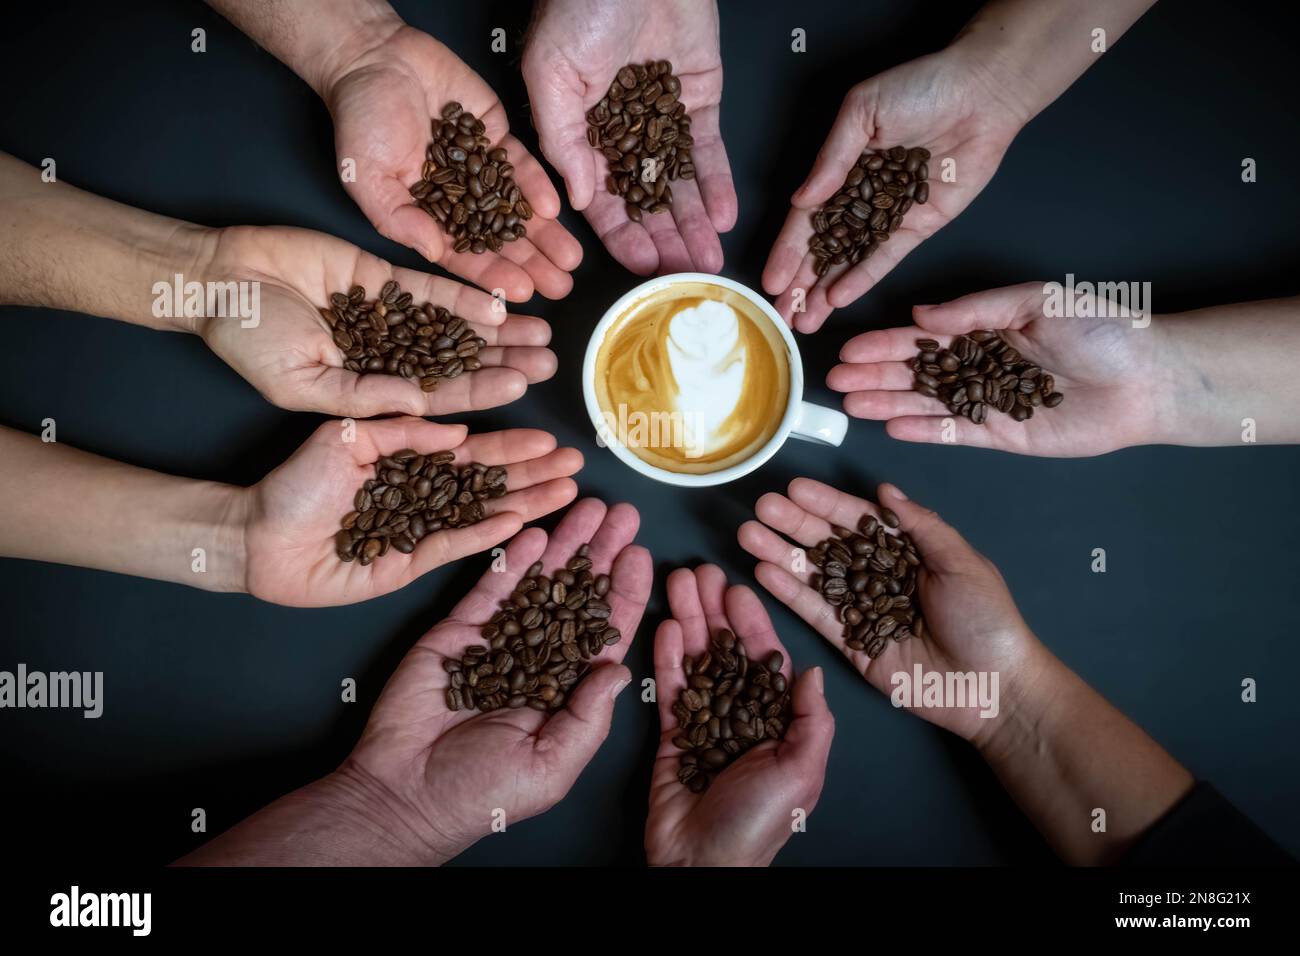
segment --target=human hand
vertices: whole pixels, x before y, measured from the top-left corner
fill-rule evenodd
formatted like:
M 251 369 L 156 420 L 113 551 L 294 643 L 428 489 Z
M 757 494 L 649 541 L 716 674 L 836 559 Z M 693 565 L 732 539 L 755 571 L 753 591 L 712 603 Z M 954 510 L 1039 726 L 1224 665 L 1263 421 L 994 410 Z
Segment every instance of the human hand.
M 317 232 L 285 227 L 231 227 L 214 232 L 200 269 L 209 280 L 258 282 L 260 314 L 256 325 L 245 328 L 238 318 L 209 316 L 195 320 L 195 329 L 212 349 L 274 404 L 287 409 L 361 418 L 397 412 L 420 416 L 450 414 L 499 406 L 521 397 L 529 385 L 549 379 L 556 370 L 556 357 L 548 347 L 551 329 L 542 319 L 505 313 L 494 297 L 455 281 L 393 266 L 340 239 Z M 343 368 L 344 359 L 319 311 L 328 306 L 330 295 L 360 284 L 373 299 L 387 280 L 394 279 L 420 303 L 431 301 L 466 319 L 488 345 L 477 354 L 484 367 L 442 382 L 434 392 L 424 393 L 416 381 L 386 374 L 357 374 Z
M 807 179 L 792 196 L 792 207 L 769 256 L 761 279 L 764 290 L 775 297 L 776 310 L 799 332 L 817 332 L 833 309 L 847 306 L 875 286 L 901 259 L 963 211 L 992 178 L 1008 145 L 1030 115 L 1023 105 L 1006 95 L 1003 85 L 993 82 L 981 60 L 956 46 L 897 66 L 854 86 L 849 92 Z M 811 215 L 837 192 L 865 148 L 880 149 L 897 145 L 928 148 L 931 186 L 927 203 L 913 205 L 900 228 L 869 257 L 856 265 L 838 265 L 818 279 L 807 243 L 813 234 Z M 796 312 L 795 290 L 803 291 L 802 311 Z M 956 179 L 945 179 L 949 168 Z
M 718 234 L 733 228 L 737 215 L 737 198 L 719 126 L 722 79 L 716 4 L 689 0 L 543 0 L 535 17 L 521 65 L 543 154 L 564 178 L 571 206 L 582 211 L 613 257 L 634 273 L 719 272 L 724 262 Z M 692 122 L 694 177 L 673 182 L 673 202 L 668 214 L 645 215 L 640 223 L 629 221 L 623 199 L 605 191 L 606 159 L 588 144 L 586 112 L 604 97 L 619 70 L 626 65 L 667 58 L 681 82 L 680 98 Z
M 925 672 L 998 672 L 1000 700 L 997 717 L 980 717 L 981 706 L 972 700 L 966 707 L 914 708 L 920 716 L 978 745 L 1014 710 L 1017 697 L 1027 694 L 1048 655 L 1025 624 L 997 568 L 933 512 L 907 499 L 894 485 L 882 484 L 879 489 L 880 505 L 895 511 L 902 531 L 910 534 L 922 559 L 916 584 L 925 625 L 921 634 L 900 642 L 890 641 L 877 659 L 844 646 L 843 625 L 815 587 L 817 569 L 795 571 L 794 554 L 832 536 L 832 524 L 855 529 L 862 514 L 880 515 L 880 507 L 808 478 L 795 478 L 787 494 L 766 493 L 756 504 L 757 521 L 744 522 L 737 535 L 741 546 L 760 561 L 755 570 L 757 580 L 844 654 L 854 668 L 882 693 L 891 694 L 894 673 L 912 674 L 918 663 Z
M 573 287 L 570 274 L 582 259 L 581 245 L 557 222 L 560 200 L 544 169 L 509 131 L 504 107 L 489 86 L 455 54 L 429 35 L 405 25 L 394 16 L 367 28 L 371 34 L 366 40 L 353 40 L 354 54 L 336 65 L 320 82 L 320 91 L 334 119 L 336 147 L 340 163 L 351 158 L 356 164 L 356 179 L 344 186 L 380 234 L 417 250 L 431 261 L 487 290 L 502 289 L 509 301 L 526 301 L 535 290 L 551 300 L 565 297 Z M 506 150 L 516 181 L 533 210 L 526 237 L 505 244 L 499 253 L 456 253 L 438 223 L 413 202 L 408 188 L 419 180 L 431 137 L 431 122 L 454 100 L 484 123 L 488 140 Z
M 652 778 L 646 834 L 646 858 L 651 865 L 768 865 L 792 834 L 792 813 L 798 809 L 810 814 L 820 797 L 835 722 L 823 696 L 821 669 L 813 667 L 795 680 L 789 658 L 754 591 L 738 585 L 728 588 L 723 571 L 709 564 L 693 571 L 679 568 L 668 577 L 667 589 L 672 618 L 664 621 L 656 633 L 654 656 L 661 736 Z M 783 740 L 759 743 L 726 767 L 703 793 L 696 794 L 677 780 L 681 751 L 671 741 L 680 732 L 671 707 L 687 684 L 682 669 L 683 655 L 701 655 L 721 629 L 729 629 L 743 640 L 751 661 L 760 662 L 775 649 L 785 657 L 781 672 L 792 685 L 793 718 Z
M 431 569 L 500 544 L 527 523 L 567 505 L 576 497 L 577 487 L 571 476 L 582 467 L 582 455 L 574 448 L 557 448 L 553 435 L 525 428 L 468 436 L 466 426 L 437 424 L 410 417 L 373 421 L 324 423 L 292 457 L 247 491 L 242 505 L 248 591 L 266 601 L 293 606 L 326 606 L 358 602 L 402 588 Z M 454 449 L 458 465 L 473 461 L 507 467 L 507 495 L 484 502 L 487 517 L 472 526 L 435 532 L 421 540 L 410 555 L 394 550 L 368 565 L 339 561 L 333 541 L 359 487 L 374 474 L 373 464 L 381 457 L 409 447 L 422 453 Z M 348 440 L 345 426 L 355 429 L 354 440 Z
M 1161 351 L 1156 324 L 1137 329 L 1128 322 L 1102 318 L 1049 318 L 1045 316 L 1043 283 L 1029 283 L 974 293 L 944 304 L 913 307 L 915 326 L 866 332 L 849 340 L 840 351 L 841 364 L 832 369 L 826 382 L 834 390 L 845 392 L 844 409 L 851 416 L 887 421 L 886 430 L 893 437 L 908 441 L 941 442 L 948 418 L 955 423 L 954 443 L 1043 456 L 1066 457 L 1094 455 L 1150 441 L 1161 415 L 1157 354 Z M 933 338 L 946 347 L 956 335 L 979 329 L 998 329 L 1017 352 L 1051 372 L 1065 401 L 1022 423 L 1004 414 L 990 413 L 982 426 L 950 413 L 944 403 L 911 390 L 914 374 L 907 364 L 916 354 L 916 338 Z
M 654 576 L 649 551 L 632 544 L 640 521 L 636 509 L 624 503 L 609 508 L 594 498 L 574 504 L 550 536 L 537 527 L 520 532 L 505 548 L 505 571 L 489 570 L 444 621 L 432 628 L 408 654 L 386 686 L 356 747 L 338 773 L 372 782 L 368 789 L 386 794 L 380 804 L 405 820 L 431 850 L 431 862 L 443 862 L 491 831 L 494 810 L 503 810 L 509 825 L 546 811 L 566 794 L 609 732 L 615 698 L 632 676 L 621 664 L 641 619 Z M 546 572 L 565 564 L 582 543 L 589 543 L 593 574 L 610 574 L 610 626 L 619 628 L 622 638 L 593 659 L 593 668 L 570 694 L 565 707 L 550 715 L 526 708 L 489 711 L 448 711 L 444 697 L 450 678 L 442 662 L 462 656 L 467 646 L 483 644 L 482 627 L 516 586 L 525 569 L 540 559 Z

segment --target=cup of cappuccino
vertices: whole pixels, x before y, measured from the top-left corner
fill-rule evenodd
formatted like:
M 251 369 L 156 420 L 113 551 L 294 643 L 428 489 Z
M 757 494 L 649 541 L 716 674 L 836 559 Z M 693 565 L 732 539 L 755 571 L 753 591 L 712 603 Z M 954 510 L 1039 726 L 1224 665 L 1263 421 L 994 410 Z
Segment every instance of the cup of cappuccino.
M 750 473 L 771 458 L 790 436 L 816 443 L 839 446 L 847 432 L 848 418 L 840 412 L 803 401 L 803 367 L 793 334 L 770 304 L 758 294 L 733 280 L 707 274 L 685 273 L 657 277 L 632 289 L 609 308 L 595 328 L 585 356 L 583 378 L 585 404 L 600 441 L 627 465 L 646 476 L 671 484 L 698 487 L 722 484 Z

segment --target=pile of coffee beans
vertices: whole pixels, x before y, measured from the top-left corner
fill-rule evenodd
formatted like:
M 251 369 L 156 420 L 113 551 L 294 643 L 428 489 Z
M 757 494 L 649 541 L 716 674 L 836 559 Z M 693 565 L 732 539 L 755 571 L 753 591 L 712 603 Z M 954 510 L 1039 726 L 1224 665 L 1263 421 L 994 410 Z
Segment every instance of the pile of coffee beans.
M 346 563 L 355 559 L 365 566 L 388 553 L 390 548 L 409 555 L 423 537 L 441 530 L 465 527 L 482 520 L 486 512 L 482 502 L 501 497 L 507 493 L 507 470 L 501 466 L 491 467 L 475 462 L 456 467 L 452 450 L 423 455 L 406 448 L 375 462 L 375 477 L 366 481 L 354 496 L 354 509 L 344 516 L 335 538 L 337 556 Z
M 914 389 L 927 396 L 939 398 L 953 414 L 962 415 L 975 424 L 984 424 L 990 408 L 1008 414 L 1016 421 L 1027 421 L 1039 406 L 1054 408 L 1062 402 L 1064 396 L 1056 390 L 1054 377 L 1037 365 L 1029 362 L 995 330 L 979 330 L 956 337 L 946 349 L 933 339 L 917 339 L 919 353 L 909 364 L 915 374 Z
M 677 779 L 695 793 L 703 792 L 717 775 L 747 750 L 765 740 L 782 740 L 791 721 L 792 705 L 786 677 L 780 672 L 785 659 L 779 651 L 772 651 L 761 663 L 751 664 L 742 640 L 731 631 L 723 628 L 713 637 L 710 648 L 694 658 L 686 656 L 682 663 L 686 684 L 672 708 L 679 730 L 671 742 L 682 751 Z
M 904 217 L 914 204 L 925 204 L 929 197 L 928 171 L 929 150 L 895 146 L 881 151 L 864 151 L 835 196 L 812 216 L 814 232 L 809 241 L 817 277 L 825 276 L 832 267 L 846 263 L 854 265 L 867 258 L 901 226 Z
M 605 183 L 609 193 L 624 198 L 627 215 L 633 222 L 640 222 L 643 213 L 657 214 L 670 208 L 673 199 L 669 180 L 695 178 L 692 156 L 691 120 L 679 98 L 681 85 L 668 60 L 628 65 L 619 70 L 605 97 L 587 112 L 588 142 L 605 156 L 610 170 Z
M 330 306 L 319 311 L 330 326 L 335 344 L 344 354 L 344 368 L 357 373 L 387 373 L 418 381 L 423 392 L 434 391 L 442 379 L 452 379 L 483 367 L 477 353 L 487 344 L 464 319 L 451 314 L 446 308 L 428 303 L 416 306 L 409 292 L 403 292 L 397 282 L 390 280 L 382 287 L 378 299 L 367 301 L 364 286 L 354 286 L 347 293 L 335 292 L 330 296 Z
M 885 529 L 897 529 L 898 517 L 889 509 L 882 507 L 880 520 L 869 514 L 862 515 L 856 532 L 836 525 L 832 536 L 809 550 L 808 558 L 821 572 L 817 584 L 823 599 L 838 610 L 838 618 L 844 626 L 844 641 L 851 650 L 864 651 L 873 659 L 883 651 L 889 639 L 900 641 L 923 634 L 924 626 L 915 592 L 917 572 L 921 559 L 909 535 L 904 532 L 892 534 Z
M 482 122 L 456 102 L 450 102 L 442 109 L 441 118 L 432 122 L 433 142 L 428 146 L 420 180 L 410 187 L 410 193 L 418 205 L 434 218 L 454 240 L 454 252 L 461 253 L 499 252 L 505 243 L 524 238 L 527 231 L 524 222 L 532 217 L 533 211 L 514 180 L 514 169 L 504 148 L 491 146 Z
M 589 546 L 583 544 L 563 568 L 545 576 L 541 561 L 534 564 L 480 633 L 487 643 L 468 646 L 460 659 L 446 658 L 442 664 L 451 677 L 445 696 L 448 710 L 477 709 L 482 711 L 526 707 L 551 713 L 561 708 L 570 693 L 591 669 L 591 659 L 621 639 L 620 631 L 609 624 L 611 607 L 606 599 L 612 584 L 607 574 L 593 574 Z

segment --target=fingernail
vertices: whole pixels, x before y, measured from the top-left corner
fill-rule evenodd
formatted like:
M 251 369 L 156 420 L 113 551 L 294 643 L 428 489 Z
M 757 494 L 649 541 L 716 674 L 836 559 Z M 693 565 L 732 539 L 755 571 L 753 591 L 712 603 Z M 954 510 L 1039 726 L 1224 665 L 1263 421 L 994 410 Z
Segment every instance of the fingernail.
M 630 682 L 628 679 L 622 679 L 615 684 L 612 689 L 610 695 L 611 699 L 616 699 L 623 689 L 627 687 Z
M 824 694 L 824 674 L 822 669 L 819 665 L 813 668 L 813 677 L 815 686 L 819 694 Z

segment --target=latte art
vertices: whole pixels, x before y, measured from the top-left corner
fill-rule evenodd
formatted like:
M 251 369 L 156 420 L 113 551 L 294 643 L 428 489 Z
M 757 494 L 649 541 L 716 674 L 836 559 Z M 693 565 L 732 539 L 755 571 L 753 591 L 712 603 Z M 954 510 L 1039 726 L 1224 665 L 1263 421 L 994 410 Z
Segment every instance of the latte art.
M 700 281 L 666 287 L 633 303 L 605 334 L 597 356 L 594 385 L 598 402 L 615 439 L 653 466 L 681 473 L 708 473 L 742 462 L 757 452 L 778 431 L 788 403 L 790 386 L 789 356 L 784 342 L 767 317 L 745 297 L 729 289 Z

